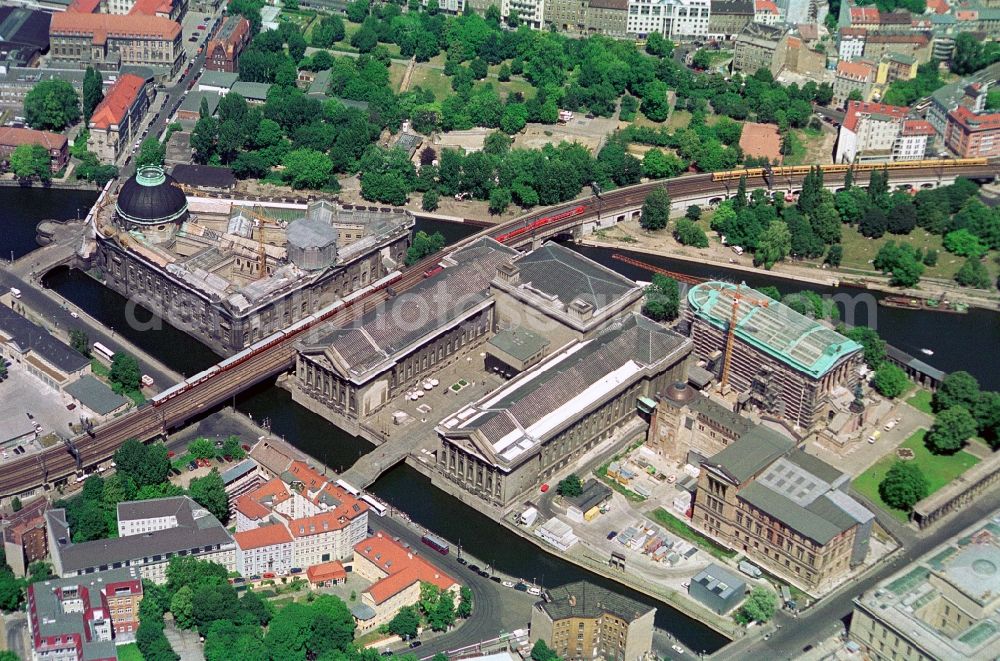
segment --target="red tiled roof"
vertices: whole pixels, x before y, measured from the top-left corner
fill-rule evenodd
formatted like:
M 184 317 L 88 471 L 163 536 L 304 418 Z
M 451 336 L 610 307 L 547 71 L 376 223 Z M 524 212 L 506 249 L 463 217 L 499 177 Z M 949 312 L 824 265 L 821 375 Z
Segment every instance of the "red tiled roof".
M 95 128 L 107 130 L 113 125 L 122 123 L 136 99 L 142 91 L 146 80 L 133 74 L 124 74 L 115 82 L 105 97 L 94 110 L 89 123 Z
M 755 12 L 765 12 L 777 15 L 779 12 L 777 5 L 771 0 L 755 0 Z
M 346 572 L 342 564 L 338 561 L 332 561 L 311 566 L 307 568 L 306 573 L 308 580 L 313 583 L 332 580 L 338 580 L 346 578 Z
M 283 525 L 277 524 L 259 527 L 248 531 L 235 533 L 233 537 L 236 542 L 241 549 L 246 550 L 276 545 L 286 543 L 292 543 L 292 537 Z
M 248 518 L 254 520 L 265 518 L 269 515 L 269 510 L 260 504 L 248 494 L 244 494 L 238 498 L 235 504 L 235 509 Z
M 303 461 L 297 461 L 292 462 L 288 470 L 295 478 L 298 481 L 302 482 L 308 492 L 315 492 L 326 482 L 325 478 Z
M 129 12 L 130 15 L 139 15 L 154 16 L 160 13 L 169 16 L 173 8 L 171 0 L 137 0 Z
M 903 127 L 902 131 L 903 135 L 922 135 L 933 136 L 935 133 L 933 126 L 928 122 L 924 120 L 907 120 L 903 122 Z
M 879 10 L 874 6 L 866 6 L 864 7 L 851 7 L 850 12 L 850 18 L 852 23 L 876 23 L 879 19 Z
M 91 14 L 95 13 L 98 11 L 100 4 L 100 0 L 73 0 L 67 8 L 68 12 L 86 13 Z
M 864 37 L 868 32 L 866 28 L 850 27 L 841 27 L 840 32 L 841 38 L 851 36 Z
M 947 1 L 948 0 L 926 0 L 926 7 L 935 13 L 940 15 L 945 14 L 951 9 Z
M 68 143 L 65 135 L 50 132 L 24 128 L 0 127 L 0 145 L 11 146 L 15 147 L 26 144 L 32 145 L 37 144 L 44 146 L 48 150 L 61 149 Z
M 904 117 L 909 111 L 909 107 L 896 106 L 872 102 L 854 101 L 849 101 L 842 127 L 851 131 L 856 131 L 858 122 L 862 114 L 882 114 L 900 118 Z
M 270 508 L 261 503 L 268 498 L 270 507 L 287 500 L 291 497 L 284 482 L 277 478 L 272 478 L 254 490 L 239 497 L 235 504 L 235 508 L 249 518 L 256 520 L 266 517 L 270 512 Z
M 209 41 L 206 52 L 211 53 L 218 47 L 222 48 L 228 57 L 232 57 L 234 49 L 239 42 L 248 38 L 250 27 L 249 22 L 244 18 L 230 17 L 213 37 Z M 230 21 L 239 21 L 234 25 L 230 24 Z
M 842 60 L 837 63 L 836 72 L 838 76 L 842 76 L 860 81 L 867 80 L 873 72 L 873 67 L 867 63 L 861 62 L 854 62 Z
M 428 582 L 443 590 L 451 588 L 457 581 L 437 568 L 419 555 L 412 549 L 408 549 L 379 533 L 378 535 L 367 539 L 355 546 L 355 551 L 367 559 L 388 575 L 367 590 L 377 605 L 381 603 L 417 582 Z
M 350 523 L 350 519 L 339 516 L 335 510 L 293 520 L 288 524 L 292 534 L 295 537 L 305 537 L 341 529 L 345 527 Z
M 962 126 L 967 132 L 975 132 L 1000 129 L 1000 113 L 978 114 L 975 113 L 965 106 L 960 106 L 949 113 L 949 121 L 954 122 Z
M 104 44 L 109 35 L 125 37 L 135 36 L 146 37 L 155 37 L 171 41 L 180 35 L 181 29 L 179 24 L 169 19 L 155 16 L 98 14 L 92 14 L 72 12 L 58 12 L 52 15 L 50 26 L 50 35 L 73 34 L 92 35 L 94 44 Z

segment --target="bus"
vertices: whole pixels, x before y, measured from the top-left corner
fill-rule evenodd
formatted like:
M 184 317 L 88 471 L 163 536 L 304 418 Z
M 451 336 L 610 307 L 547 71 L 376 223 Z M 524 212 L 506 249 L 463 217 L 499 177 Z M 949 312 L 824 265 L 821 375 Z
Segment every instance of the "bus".
M 357 497 L 360 495 L 360 491 L 346 482 L 340 479 L 335 482 L 336 485 L 353 496 Z
M 371 509 L 379 516 L 385 516 L 387 510 L 387 506 L 378 501 L 376 498 L 367 494 L 361 494 L 361 500 L 368 504 Z
M 110 363 L 113 359 L 115 352 L 114 352 L 100 342 L 95 342 L 92 347 L 95 354 Z
M 450 547 L 446 541 L 435 535 L 428 533 L 422 537 L 421 541 L 443 555 L 447 555 L 450 551 Z

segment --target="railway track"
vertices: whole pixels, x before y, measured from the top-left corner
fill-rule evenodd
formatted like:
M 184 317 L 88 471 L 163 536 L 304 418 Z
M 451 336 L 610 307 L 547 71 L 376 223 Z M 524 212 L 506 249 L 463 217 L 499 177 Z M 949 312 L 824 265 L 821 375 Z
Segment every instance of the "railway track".
M 307 327 L 302 328 L 229 370 L 219 372 L 158 406 L 146 405 L 127 415 L 104 424 L 94 430 L 92 435 L 82 435 L 73 440 L 80 454 L 82 468 L 89 469 L 110 458 L 118 447 L 129 438 L 150 439 L 229 398 L 242 390 L 282 371 L 294 362 L 294 345 L 308 332 L 325 325 L 349 323 L 389 299 L 390 295 L 383 287 Z M 665 187 L 674 202 L 709 195 L 724 198 L 732 194 L 738 184 L 738 176 L 719 179 L 717 173 L 685 176 L 663 182 L 652 182 L 610 191 L 598 197 L 581 198 L 491 226 L 452 245 L 449 252 L 461 249 L 484 237 L 496 237 L 584 206 L 584 212 L 543 224 L 545 237 L 599 215 L 639 205 L 653 189 Z M 58 445 L 0 466 L 0 496 L 15 495 L 69 478 L 77 471 L 76 460 L 64 445 Z M 432 255 L 407 268 L 391 288 L 398 294 L 406 291 L 424 279 L 423 273 L 441 260 L 440 255 Z M 947 173 L 975 178 L 995 178 L 998 174 L 997 164 L 947 167 Z M 942 176 L 943 165 L 924 168 L 890 169 L 890 184 L 895 174 L 896 180 Z M 780 186 L 800 186 L 805 174 L 781 175 Z M 512 239 L 507 245 L 519 246 L 536 239 L 534 233 L 526 232 Z M 748 189 L 768 186 L 761 174 L 751 174 L 747 179 Z M 827 183 L 843 182 L 843 171 L 827 174 Z

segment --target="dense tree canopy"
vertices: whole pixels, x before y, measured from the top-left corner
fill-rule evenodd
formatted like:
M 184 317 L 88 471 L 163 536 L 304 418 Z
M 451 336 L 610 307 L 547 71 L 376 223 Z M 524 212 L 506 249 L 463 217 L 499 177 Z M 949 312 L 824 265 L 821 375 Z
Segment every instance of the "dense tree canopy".
M 24 99 L 24 115 L 29 126 L 35 129 L 59 131 L 76 122 L 81 116 L 81 110 L 80 99 L 75 90 L 69 82 L 57 79 L 40 81 L 33 86 Z
M 45 147 L 41 145 L 22 144 L 16 147 L 10 155 L 9 164 L 11 172 L 20 179 L 39 179 L 45 181 L 51 180 L 51 156 Z
M 883 501 L 891 507 L 908 511 L 918 502 L 927 496 L 929 488 L 927 481 L 919 467 L 915 462 L 896 461 L 887 472 L 885 477 L 879 485 L 879 493 Z

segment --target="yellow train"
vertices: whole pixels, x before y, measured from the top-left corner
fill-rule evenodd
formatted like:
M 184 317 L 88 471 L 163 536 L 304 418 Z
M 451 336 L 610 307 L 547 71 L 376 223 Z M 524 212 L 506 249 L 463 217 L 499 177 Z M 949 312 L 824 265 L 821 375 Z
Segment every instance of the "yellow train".
M 820 166 L 824 173 L 843 173 L 850 169 L 857 173 L 886 168 L 890 171 L 927 168 L 949 168 L 988 165 L 988 158 L 965 158 L 963 159 L 941 159 L 897 162 L 893 163 L 867 163 L 850 165 L 846 164 L 824 164 Z M 713 173 L 713 181 L 737 180 L 743 176 L 750 178 L 763 176 L 765 168 L 757 167 L 738 170 L 721 171 Z M 773 177 L 781 177 L 807 174 L 812 166 L 803 165 L 801 166 L 776 166 L 770 169 Z

